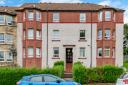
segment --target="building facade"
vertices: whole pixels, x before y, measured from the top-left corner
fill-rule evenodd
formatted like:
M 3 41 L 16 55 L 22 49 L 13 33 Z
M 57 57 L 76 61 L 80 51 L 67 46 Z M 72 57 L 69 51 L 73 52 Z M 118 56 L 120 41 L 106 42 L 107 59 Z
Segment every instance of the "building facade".
M 26 3 L 16 9 L 17 25 L 17 39 L 16 37 L 17 43 L 17 64 L 22 67 L 36 67 L 41 68 L 52 67 L 55 61 L 64 61 L 66 71 L 69 72 L 71 71 L 72 65 L 75 62 L 80 61 L 81 63 L 87 67 L 93 67 L 100 66 L 108 64 L 118 66 L 122 66 L 123 64 L 123 16 L 124 10 L 111 7 L 93 4 L 80 4 L 76 3 L 72 4 L 64 3 Z
M 16 65 L 16 56 L 13 56 L 13 54 L 12 49 L 16 49 L 16 21 L 15 23 L 16 19 L 16 13 L 13 12 L 18 8 L 12 7 L 0 7 L 0 66 L 12 66 Z

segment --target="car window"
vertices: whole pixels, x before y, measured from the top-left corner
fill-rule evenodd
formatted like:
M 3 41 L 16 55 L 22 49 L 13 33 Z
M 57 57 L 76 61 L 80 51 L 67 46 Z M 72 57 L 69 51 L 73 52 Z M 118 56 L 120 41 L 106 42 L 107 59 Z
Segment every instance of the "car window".
M 44 81 L 47 82 L 56 82 L 58 79 L 54 77 L 50 76 L 44 76 Z
M 42 82 L 42 76 L 36 76 L 34 77 L 33 77 L 29 80 L 32 82 Z

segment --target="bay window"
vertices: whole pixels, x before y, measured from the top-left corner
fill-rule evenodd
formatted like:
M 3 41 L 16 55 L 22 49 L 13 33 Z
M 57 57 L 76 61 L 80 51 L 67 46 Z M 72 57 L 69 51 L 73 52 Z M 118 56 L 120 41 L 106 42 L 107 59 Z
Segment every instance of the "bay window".
M 98 40 L 101 40 L 102 38 L 102 29 L 98 29 Z
M 28 47 L 28 57 L 33 57 L 34 55 L 34 51 L 33 47 Z
M 36 48 L 36 56 L 37 58 L 40 57 L 40 48 Z
M 108 39 L 106 40 L 110 39 L 110 29 L 106 29 L 105 32 L 105 39 Z
M 28 20 L 34 20 L 34 15 L 33 11 L 29 11 L 28 14 Z
M 36 39 L 39 40 L 41 39 L 41 35 L 40 30 L 37 30 L 36 33 Z
M 111 19 L 111 12 L 109 11 L 105 11 L 105 21 L 110 21 Z
M 41 20 L 41 13 L 37 11 L 36 14 L 36 20 L 39 21 Z
M 110 57 L 110 48 L 105 48 L 105 55 L 106 57 Z
M 34 39 L 34 29 L 28 29 L 28 39 Z

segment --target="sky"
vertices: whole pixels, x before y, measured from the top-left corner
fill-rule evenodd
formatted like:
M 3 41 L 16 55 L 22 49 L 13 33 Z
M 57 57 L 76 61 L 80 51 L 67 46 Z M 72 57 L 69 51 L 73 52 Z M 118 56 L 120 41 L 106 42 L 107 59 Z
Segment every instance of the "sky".
M 103 5 L 108 5 L 113 7 L 120 8 L 125 10 L 124 17 L 124 22 L 127 23 L 128 23 L 128 7 L 127 3 L 128 5 L 128 0 L 0 0 L 0 6 L 19 6 L 23 4 L 24 3 L 34 3 L 47 2 L 62 3 L 93 3 Z

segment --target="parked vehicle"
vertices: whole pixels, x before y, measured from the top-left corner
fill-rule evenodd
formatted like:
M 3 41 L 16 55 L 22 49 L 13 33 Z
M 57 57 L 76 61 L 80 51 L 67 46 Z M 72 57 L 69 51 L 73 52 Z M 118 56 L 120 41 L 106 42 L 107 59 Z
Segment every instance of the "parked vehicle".
M 71 81 L 67 81 L 56 76 L 48 74 L 38 74 L 40 75 L 36 75 L 24 76 L 19 82 L 18 80 L 17 85 L 82 85 L 76 82 Z
M 116 85 L 128 85 L 128 73 L 123 73 L 117 80 Z

